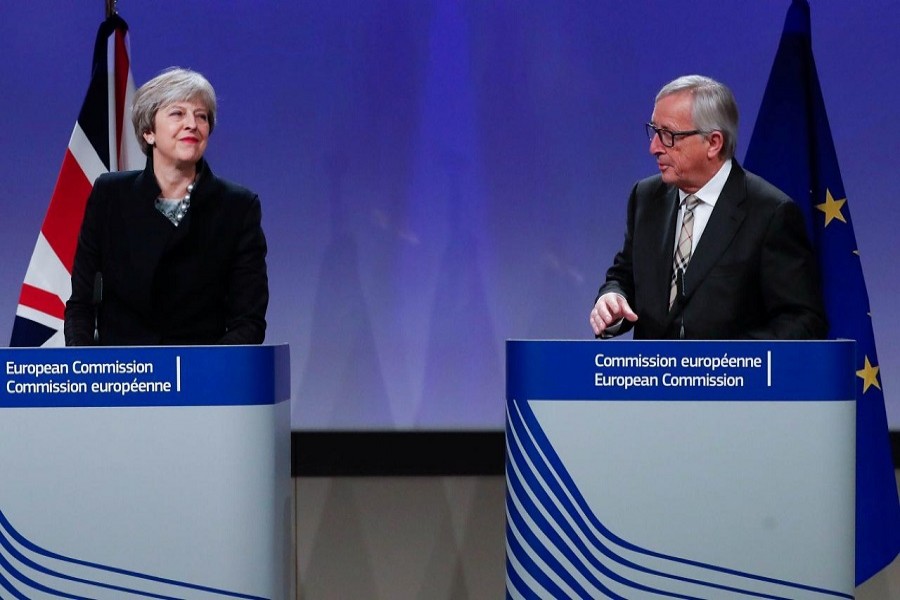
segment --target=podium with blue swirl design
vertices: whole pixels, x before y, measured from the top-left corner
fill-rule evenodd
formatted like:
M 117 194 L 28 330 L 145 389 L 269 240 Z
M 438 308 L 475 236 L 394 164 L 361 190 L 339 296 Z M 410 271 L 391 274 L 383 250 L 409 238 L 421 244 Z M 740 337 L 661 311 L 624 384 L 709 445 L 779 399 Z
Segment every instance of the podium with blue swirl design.
M 854 597 L 855 342 L 781 342 L 507 341 L 507 355 L 507 579 L 507 598 L 762 598 L 807 599 Z
M 227 599 L 285 599 L 292 598 L 289 352 L 288 346 L 32 349 L 1 349 L 4 378 L 0 404 L 0 598 L 28 599 L 49 598 L 126 599 L 130 598 Z

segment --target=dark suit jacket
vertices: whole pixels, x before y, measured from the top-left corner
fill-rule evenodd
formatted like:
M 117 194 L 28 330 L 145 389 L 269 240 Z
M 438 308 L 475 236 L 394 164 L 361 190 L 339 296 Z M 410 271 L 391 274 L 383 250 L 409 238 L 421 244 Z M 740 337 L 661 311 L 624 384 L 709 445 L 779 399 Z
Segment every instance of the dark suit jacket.
M 679 201 L 677 189 L 664 184 L 658 175 L 636 183 L 629 200 L 627 226 L 624 244 L 598 293 L 616 292 L 625 297 L 639 317 L 634 326 L 634 338 L 639 339 L 817 339 L 827 336 L 827 324 L 819 282 L 818 267 L 807 237 L 801 211 L 789 197 L 762 179 L 744 170 L 733 160 L 731 172 L 684 274 L 683 293 L 670 311 L 668 306 L 675 239 L 675 226 Z M 620 334 L 632 325 L 625 321 Z
M 96 180 L 87 204 L 72 273 L 72 293 L 65 310 L 65 334 L 67 346 L 93 344 L 95 307 L 92 302 L 96 273 L 102 273 L 102 301 L 99 308 L 99 343 L 103 345 L 258 344 L 264 339 L 268 291 L 266 264 L 267 245 L 261 227 L 261 207 L 257 196 L 249 190 L 215 177 L 203 160 L 198 166 L 198 177 L 192 193 L 190 208 L 177 228 L 153 206 L 160 191 L 149 159 L 145 170 L 104 174 Z

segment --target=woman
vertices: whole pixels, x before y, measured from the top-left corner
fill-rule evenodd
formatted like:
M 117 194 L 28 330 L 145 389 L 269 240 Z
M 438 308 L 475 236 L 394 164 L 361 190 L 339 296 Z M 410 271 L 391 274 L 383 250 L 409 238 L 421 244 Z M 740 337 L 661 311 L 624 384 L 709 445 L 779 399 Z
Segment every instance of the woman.
M 67 345 L 91 345 L 259 344 L 264 340 L 268 299 L 265 238 L 261 228 L 260 200 L 253 192 L 214 176 L 203 157 L 216 119 L 216 99 L 214 89 L 202 75 L 186 69 L 170 68 L 142 86 L 135 94 L 132 115 L 135 132 L 148 161 L 143 171 L 107 173 L 97 178 L 87 204 L 72 273 L 72 294 L 65 308 L 65 336 Z

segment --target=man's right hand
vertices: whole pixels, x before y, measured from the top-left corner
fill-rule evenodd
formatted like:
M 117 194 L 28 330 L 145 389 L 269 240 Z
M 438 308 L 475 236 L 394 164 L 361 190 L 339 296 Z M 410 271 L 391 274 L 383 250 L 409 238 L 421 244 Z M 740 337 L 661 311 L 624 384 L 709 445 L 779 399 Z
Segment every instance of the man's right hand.
M 589 320 L 595 335 L 596 336 L 602 336 L 607 329 L 614 326 L 619 323 L 624 319 L 633 322 L 639 318 L 632 310 L 626 299 L 622 296 L 616 293 L 610 292 L 600 296 L 590 314 Z

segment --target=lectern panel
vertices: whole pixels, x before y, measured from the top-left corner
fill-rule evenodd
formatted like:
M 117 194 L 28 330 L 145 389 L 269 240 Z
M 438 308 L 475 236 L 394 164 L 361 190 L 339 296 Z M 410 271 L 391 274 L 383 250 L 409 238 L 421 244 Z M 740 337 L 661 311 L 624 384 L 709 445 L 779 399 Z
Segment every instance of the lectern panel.
M 512 342 L 507 342 L 507 591 L 511 597 L 658 598 L 852 598 L 854 586 L 854 485 L 855 457 L 854 344 L 850 342 Z
M 287 375 L 288 347 L 118 348 L 2 350 L 5 392 L 0 397 L 0 597 L 7 598 L 288 598 L 290 587 L 290 411 Z

